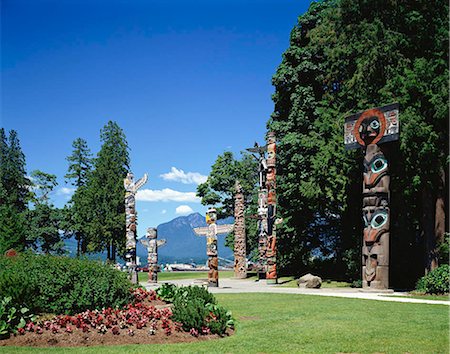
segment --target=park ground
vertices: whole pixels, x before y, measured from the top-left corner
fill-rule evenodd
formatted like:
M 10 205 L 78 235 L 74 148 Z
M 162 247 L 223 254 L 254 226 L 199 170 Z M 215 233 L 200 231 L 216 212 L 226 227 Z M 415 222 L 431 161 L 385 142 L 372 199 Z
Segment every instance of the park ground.
M 170 353 L 338 353 L 449 353 L 449 306 L 436 301 L 430 304 L 416 303 L 401 303 L 394 301 L 380 301 L 364 299 L 329 296 L 317 296 L 309 294 L 256 292 L 250 293 L 222 293 L 218 291 L 215 295 L 220 303 L 231 310 L 237 322 L 237 328 L 232 336 L 220 339 L 192 343 L 66 348 L 0 348 L 0 353 L 141 353 L 147 352 Z M 186 273 L 160 273 L 159 282 L 168 281 L 190 283 L 197 282 L 206 277 L 206 273 Z M 222 290 L 227 290 L 226 284 L 230 284 L 232 273 L 221 273 Z M 285 283 L 280 286 L 289 292 L 289 278 Z M 344 286 L 340 283 L 327 283 L 336 286 Z M 332 287 L 325 286 L 325 291 L 332 291 Z M 145 281 L 146 274 L 141 274 L 141 280 Z M 249 284 L 256 281 L 250 278 Z

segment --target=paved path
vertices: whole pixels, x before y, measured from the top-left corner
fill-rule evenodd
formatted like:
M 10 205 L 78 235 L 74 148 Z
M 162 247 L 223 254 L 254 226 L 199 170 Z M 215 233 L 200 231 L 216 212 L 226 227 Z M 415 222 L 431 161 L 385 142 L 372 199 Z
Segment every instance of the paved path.
M 360 289 L 346 288 L 323 288 L 319 289 L 291 288 L 267 284 L 265 280 L 258 281 L 242 279 L 226 278 L 219 280 L 219 288 L 208 288 L 211 293 L 252 293 L 256 292 L 267 293 L 279 293 L 294 294 L 328 296 L 385 301 L 431 304 L 450 305 L 450 301 L 438 300 L 414 299 L 409 297 L 407 293 L 401 292 L 384 293 L 380 292 L 364 292 Z M 180 280 L 163 281 L 159 283 L 165 282 L 183 286 L 192 285 L 207 285 L 207 279 L 184 279 Z M 148 289 L 153 289 L 159 286 L 159 284 L 155 286 L 147 283 L 140 283 Z

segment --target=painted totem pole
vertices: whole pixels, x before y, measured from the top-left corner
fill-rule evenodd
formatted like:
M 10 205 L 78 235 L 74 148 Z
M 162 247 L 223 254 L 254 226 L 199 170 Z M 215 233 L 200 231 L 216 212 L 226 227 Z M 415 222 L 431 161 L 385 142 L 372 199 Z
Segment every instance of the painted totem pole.
M 163 246 L 167 243 L 165 239 L 157 240 L 157 228 L 148 228 L 146 238 L 147 239 L 139 241 L 148 249 L 148 264 L 149 270 L 148 283 L 157 283 L 158 279 L 157 275 L 159 270 L 158 259 L 158 248 Z
M 277 282 L 276 249 L 276 229 L 275 224 L 277 199 L 276 198 L 276 144 L 275 135 L 273 132 L 269 132 L 267 136 L 267 171 L 266 178 L 267 200 L 267 243 L 265 256 L 266 262 L 266 278 Z
M 138 284 L 136 269 L 136 251 L 137 217 L 135 206 L 135 195 L 138 189 L 146 183 L 148 178 L 147 174 L 143 174 L 145 175 L 135 183 L 133 173 L 128 173 L 126 178 L 124 179 L 125 197 L 126 228 L 126 262 L 131 278 L 132 283 Z
M 259 154 L 259 156 L 253 155 L 259 162 L 258 168 L 259 176 L 259 182 L 260 188 L 258 194 L 258 208 L 257 212 L 258 226 L 258 243 L 259 263 L 257 266 L 259 279 L 264 279 L 266 275 L 266 264 L 267 266 L 266 257 L 267 240 L 268 222 L 267 223 L 268 216 L 268 208 L 267 204 L 268 198 L 268 192 L 266 188 L 266 181 L 268 168 L 267 167 L 267 162 L 265 156 L 266 147 L 255 143 L 254 147 L 246 149 L 247 151 Z
M 242 192 L 242 188 L 239 182 L 240 181 L 236 181 L 235 188 L 235 208 L 234 215 L 235 219 L 234 228 L 234 254 L 235 262 L 234 266 L 235 278 L 243 279 L 247 277 L 246 250 L 246 238 L 245 221 L 244 210 L 245 212 L 244 196 Z
M 387 147 L 384 143 L 399 140 L 399 104 L 392 104 L 387 106 L 371 109 L 345 118 L 344 141 L 346 149 L 362 148 L 365 154 L 364 161 L 364 170 L 362 194 L 363 198 L 363 206 L 362 211 L 364 223 L 362 254 L 362 280 L 364 289 L 387 290 L 389 286 L 389 248 L 390 226 L 390 212 L 389 208 L 390 192 L 389 186 L 390 182 L 389 165 L 385 154 Z
M 206 236 L 207 240 L 207 251 L 209 272 L 208 273 L 208 287 L 218 287 L 218 258 L 217 235 L 220 234 L 224 234 L 228 233 L 233 230 L 233 225 L 216 225 L 217 217 L 217 213 L 214 208 L 210 208 L 206 213 L 206 222 L 209 226 L 205 227 L 194 228 L 194 232 L 199 236 Z

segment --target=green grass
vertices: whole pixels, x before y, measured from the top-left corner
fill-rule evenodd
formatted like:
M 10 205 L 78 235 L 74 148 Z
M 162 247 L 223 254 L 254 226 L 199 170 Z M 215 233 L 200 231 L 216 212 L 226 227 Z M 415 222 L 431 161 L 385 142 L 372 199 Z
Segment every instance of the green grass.
M 207 279 L 209 273 L 201 271 L 192 272 L 186 271 L 181 271 L 179 272 L 164 272 L 158 273 L 158 282 L 162 282 L 171 280 L 192 279 Z M 219 278 L 229 278 L 234 276 L 234 271 L 219 271 Z M 139 272 L 138 274 L 139 282 L 146 282 L 148 279 L 148 273 L 144 272 Z
M 423 295 L 411 293 L 410 294 L 406 296 L 394 295 L 388 295 L 386 296 L 393 297 L 397 297 L 418 299 L 425 300 L 433 300 L 450 301 L 450 299 L 449 294 L 445 295 L 431 295 L 425 294 Z
M 182 344 L 114 346 L 110 347 L 52 348 L 47 349 L 0 347 L 0 353 L 101 353 L 109 354 L 122 353 L 264 353 L 328 353 L 345 352 L 372 353 L 376 352 L 389 353 L 449 353 L 449 307 L 445 305 L 416 304 L 289 294 L 216 294 L 219 303 L 233 311 L 233 315 L 238 321 L 237 331 L 233 336 L 217 340 Z

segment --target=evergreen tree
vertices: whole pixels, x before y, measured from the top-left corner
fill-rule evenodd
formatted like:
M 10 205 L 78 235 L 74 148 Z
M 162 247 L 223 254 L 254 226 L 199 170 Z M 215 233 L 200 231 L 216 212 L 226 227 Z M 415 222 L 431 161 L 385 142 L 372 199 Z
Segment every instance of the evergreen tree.
M 46 254 L 51 253 L 55 253 L 60 254 L 64 253 L 64 243 L 61 237 L 60 231 L 61 211 L 53 206 L 50 202 L 49 195 L 57 185 L 56 176 L 52 174 L 48 174 L 38 170 L 32 172 L 32 176 L 34 187 L 34 199 L 33 197 L 34 208 L 28 212 L 29 222 L 28 241 L 35 249 L 39 249 Z
M 354 277 L 358 277 L 360 261 L 362 155 L 360 151 L 345 152 L 343 144 L 343 121 L 348 114 L 395 102 L 400 102 L 401 135 L 399 144 L 392 144 L 388 158 L 391 162 L 391 229 L 394 282 L 406 286 L 415 280 L 420 269 L 414 269 L 415 260 L 424 246 L 424 235 L 428 245 L 426 263 L 429 269 L 437 262 L 435 241 L 442 236 L 446 209 L 445 182 L 448 178 L 447 154 L 448 124 L 448 31 L 447 24 L 448 4 L 443 1 L 432 2 L 420 1 L 408 2 L 331 0 L 312 4 L 291 32 L 290 44 L 273 79 L 275 109 L 268 123 L 269 130 L 274 131 L 279 141 L 277 159 L 279 209 L 285 221 L 279 229 L 280 240 L 279 251 L 282 266 L 292 271 L 312 267 L 312 254 L 333 257 L 336 266 L 332 268 L 342 274 L 344 266 L 353 265 Z M 433 225 L 441 225 L 436 234 Z
M 91 154 L 86 142 L 83 138 L 78 138 L 72 143 L 73 150 L 72 154 L 66 159 L 69 163 L 68 173 L 65 176 L 65 178 L 71 180 L 72 185 L 77 187 L 68 204 L 63 211 L 64 218 L 63 225 L 66 235 L 74 235 L 77 242 L 77 256 L 87 251 L 88 239 L 89 211 L 89 202 L 86 189 L 89 176 L 91 172 L 92 164 Z
M 206 205 L 215 206 L 219 218 L 225 218 L 230 216 L 234 216 L 234 207 L 235 185 L 236 179 L 240 182 L 247 205 L 245 214 L 248 216 L 256 215 L 258 192 L 258 173 L 257 162 L 251 155 L 244 153 L 241 160 L 236 160 L 231 152 L 227 152 L 218 156 L 205 183 L 201 184 L 197 187 L 197 195 L 201 198 L 201 204 Z M 247 253 L 252 255 L 252 257 L 256 257 L 258 244 L 257 225 L 256 219 L 246 219 Z M 227 237 L 226 241 L 226 245 L 233 249 L 234 245 L 234 233 L 230 233 Z
M 30 195 L 29 189 L 30 185 L 30 180 L 26 177 L 25 164 L 25 157 L 21 149 L 17 134 L 13 129 L 9 134 L 9 139 L 7 139 L 5 130 L 1 127 L 0 132 L 0 254 L 11 248 L 21 251 L 26 247 L 26 223 L 25 214 L 27 210 L 27 205 Z
M 115 262 L 117 252 L 124 255 L 125 249 L 125 210 L 124 199 L 125 191 L 123 183 L 129 169 L 129 160 L 128 147 L 125 135 L 123 131 L 115 122 L 109 121 L 101 131 L 101 140 L 103 143 L 99 152 L 93 164 L 94 168 L 88 179 L 86 190 L 86 197 L 89 202 L 86 207 L 90 210 L 90 220 L 88 233 L 90 242 L 88 247 L 88 251 L 98 251 L 107 250 L 107 256 L 108 260 Z

